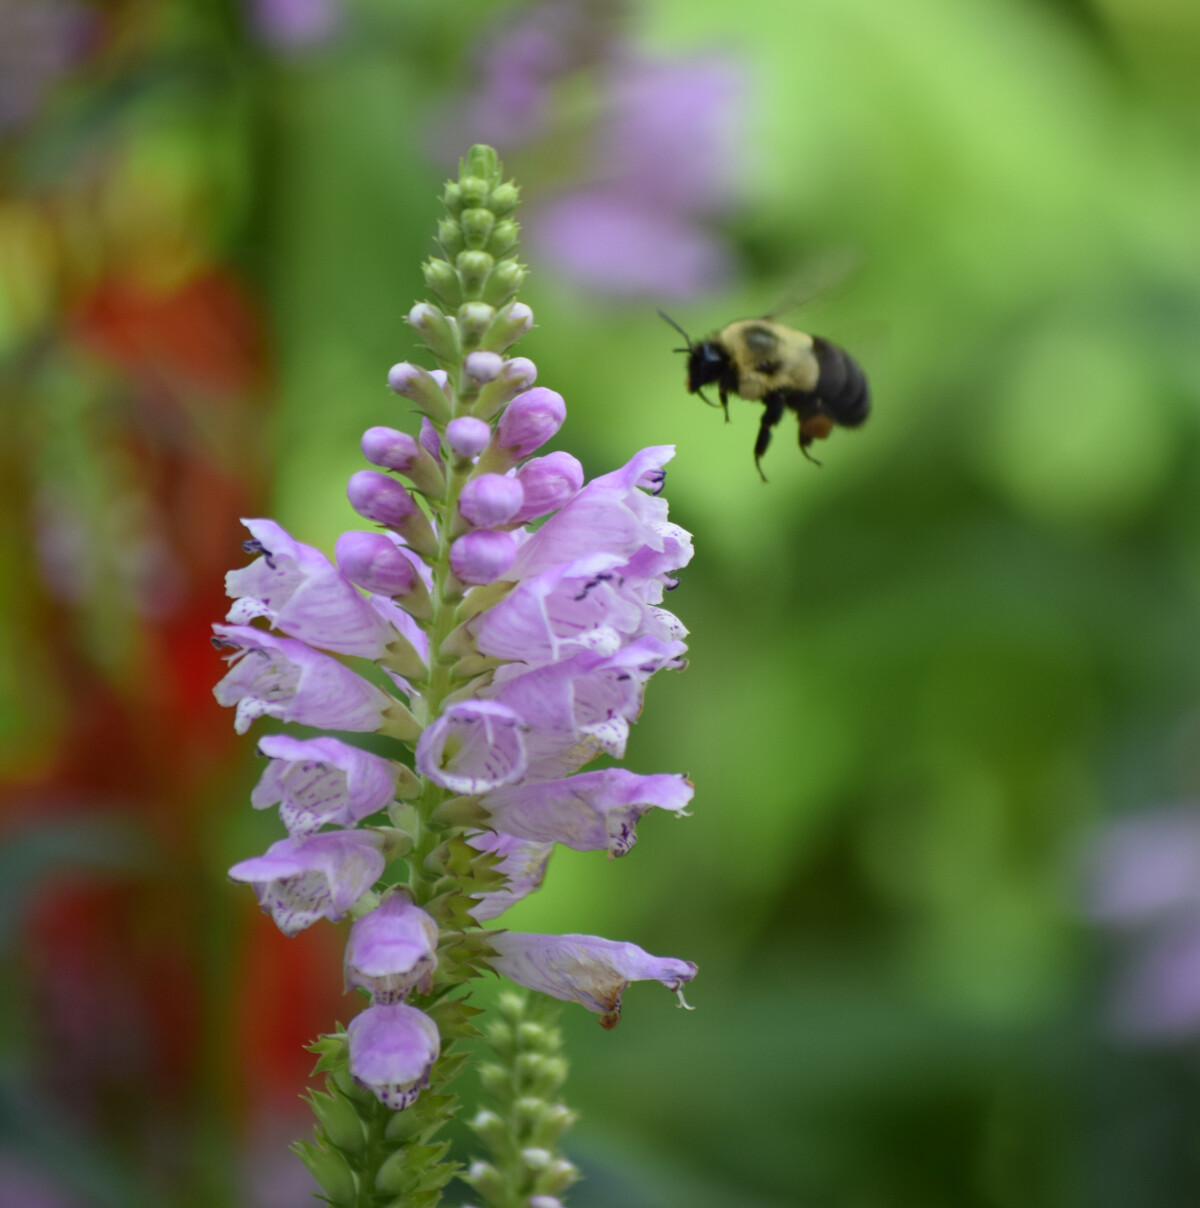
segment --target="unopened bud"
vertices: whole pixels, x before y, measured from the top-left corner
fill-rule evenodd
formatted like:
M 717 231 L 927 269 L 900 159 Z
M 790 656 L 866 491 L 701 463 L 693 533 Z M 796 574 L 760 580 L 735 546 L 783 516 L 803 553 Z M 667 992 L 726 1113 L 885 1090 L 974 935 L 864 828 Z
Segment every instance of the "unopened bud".
M 401 524 L 419 510 L 408 491 L 401 483 L 377 471 L 363 470 L 352 475 L 347 484 L 347 497 L 357 513 L 365 518 L 380 524 L 395 526 Z
M 477 351 L 468 354 L 464 362 L 464 368 L 467 375 L 476 382 L 485 383 L 494 380 L 500 373 L 503 367 L 503 359 L 498 353 L 487 351 Z
M 459 275 L 448 261 L 438 258 L 425 261 L 421 267 L 426 284 L 444 306 L 451 310 L 457 308 L 463 300 L 463 288 Z
M 443 203 L 451 214 L 456 215 L 460 212 L 463 206 L 462 190 L 458 182 L 448 181 L 444 187 L 442 198 Z
M 492 435 L 491 427 L 485 421 L 469 416 L 463 416 L 450 421 L 445 430 L 445 441 L 454 456 L 464 461 L 468 461 L 476 457 L 487 447 Z
M 429 598 L 416 566 L 397 544 L 387 534 L 352 531 L 341 534 L 334 549 L 338 568 L 353 582 L 370 592 L 391 597 Z
M 524 459 L 557 433 L 566 419 L 566 407 L 561 394 L 544 387 L 536 387 L 517 396 L 509 405 L 498 420 L 495 444 L 510 451 L 515 459 Z
M 515 248 L 519 242 L 520 234 L 520 225 L 509 218 L 496 223 L 492 230 L 486 249 L 498 258 Z
M 455 575 L 463 584 L 484 585 L 496 581 L 509 569 L 516 555 L 516 541 L 510 533 L 479 528 L 456 539 L 450 550 L 450 565 Z
M 525 268 L 514 259 L 505 259 L 500 261 L 490 273 L 483 286 L 482 299 L 495 306 L 500 306 L 509 301 L 518 290 L 524 281 L 527 274 Z
M 426 345 L 441 362 L 456 364 L 460 357 L 460 346 L 457 326 L 454 320 L 429 303 L 418 303 L 409 312 L 407 320 L 423 339 Z
M 456 266 L 460 275 L 464 294 L 469 298 L 477 298 L 483 286 L 495 266 L 495 259 L 486 251 L 467 250 L 460 253 L 456 259 Z
M 472 409 L 475 415 L 486 420 L 498 413 L 519 394 L 533 385 L 537 377 L 537 366 L 528 358 L 518 357 L 506 360 L 498 377 L 481 389 Z
M 459 223 L 449 218 L 443 218 L 438 220 L 438 242 L 447 257 L 452 258 L 465 248 L 462 230 Z
M 583 467 L 575 457 L 564 451 L 556 451 L 542 457 L 532 459 L 521 466 L 516 476 L 524 491 L 524 504 L 513 519 L 517 523 L 524 524 L 560 508 L 582 488 L 584 476 Z
M 469 346 L 477 345 L 494 320 L 496 312 L 494 307 L 485 302 L 467 302 L 458 310 L 458 325 L 461 331 L 464 345 Z
M 488 199 L 488 208 L 498 217 L 509 213 L 518 205 L 520 197 L 519 187 L 507 181 L 492 190 Z
M 495 223 L 495 217 L 489 209 L 483 208 L 463 209 L 459 217 L 466 248 L 483 250 L 487 244 Z
M 388 386 L 396 393 L 414 402 L 423 413 L 444 422 L 451 414 L 450 403 L 444 390 L 435 375 L 418 366 L 408 362 L 402 362 L 393 366 L 388 372 Z
M 492 528 L 507 524 L 518 514 L 524 502 L 524 492 L 518 479 L 496 474 L 484 474 L 473 478 L 464 485 L 459 500 L 459 509 L 463 517 L 475 528 Z
M 463 208 L 475 208 L 483 206 L 489 195 L 489 182 L 481 176 L 474 175 L 460 177 L 459 187 Z
M 480 347 L 492 351 L 503 352 L 528 332 L 533 326 L 533 312 L 525 303 L 513 302 L 499 309 L 492 323 L 480 341 Z
M 408 434 L 383 426 L 376 426 L 367 430 L 362 437 L 362 451 L 367 460 L 373 464 L 402 473 L 426 496 L 439 496 L 445 492 L 445 478 L 441 466 L 418 441 Z

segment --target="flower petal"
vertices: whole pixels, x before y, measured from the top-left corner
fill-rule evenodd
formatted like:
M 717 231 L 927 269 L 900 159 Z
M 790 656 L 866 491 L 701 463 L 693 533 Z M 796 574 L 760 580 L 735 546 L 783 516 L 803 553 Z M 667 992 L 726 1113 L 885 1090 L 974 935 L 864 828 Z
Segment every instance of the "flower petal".
M 493 970 L 518 984 L 565 1001 L 574 1001 L 601 1015 L 601 1025 L 609 1030 L 619 1022 L 622 996 L 629 983 L 636 980 L 656 980 L 676 993 L 697 974 L 697 965 L 676 959 L 654 957 L 632 943 L 613 941 L 593 936 L 574 934 L 558 936 L 513 932 L 498 932 L 491 941 L 497 955 L 489 959 Z
M 385 897 L 376 909 L 361 917 L 352 926 L 345 951 L 344 966 L 347 989 L 362 988 L 370 992 L 377 1003 L 398 1002 L 418 985 L 425 994 L 432 990 L 432 977 L 437 964 L 436 950 L 439 934 L 437 923 L 403 892 L 394 892 Z
M 279 929 L 291 937 L 323 917 L 334 921 L 344 915 L 381 875 L 385 866 L 380 835 L 367 831 L 342 831 L 312 835 L 302 839 L 290 838 L 273 843 L 264 855 L 239 862 L 228 871 L 230 879 L 251 884 L 263 910 L 271 914 Z
M 355 1017 L 347 1028 L 350 1071 L 356 1082 L 372 1091 L 384 1106 L 398 1112 L 411 1105 L 428 1082 L 430 1071 L 440 1052 L 440 1037 L 434 1021 L 415 1008 L 402 1003 L 373 1005 Z
M 416 765 L 419 772 L 443 787 L 462 794 L 478 794 L 516 781 L 524 774 L 527 764 L 522 719 L 511 709 L 491 701 L 470 700 L 451 706 L 423 732 L 417 746 Z

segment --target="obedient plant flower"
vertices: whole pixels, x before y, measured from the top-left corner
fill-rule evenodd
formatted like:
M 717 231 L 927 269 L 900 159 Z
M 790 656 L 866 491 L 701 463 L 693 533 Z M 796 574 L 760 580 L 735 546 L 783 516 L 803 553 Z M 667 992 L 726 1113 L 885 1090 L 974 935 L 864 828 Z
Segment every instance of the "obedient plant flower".
M 655 958 L 637 946 L 585 935 L 552 936 L 503 931 L 492 940 L 497 956 L 492 959 L 493 968 L 516 983 L 563 1000 L 574 1001 L 601 1015 L 601 1025 L 610 1030 L 620 1021 L 622 995 L 633 980 L 656 980 L 679 995 L 682 1004 L 682 987 L 696 976 L 696 964 L 671 958 Z
M 258 744 L 268 763 L 251 797 L 255 808 L 278 807 L 289 837 L 231 869 L 289 936 L 323 918 L 353 917 L 344 962 L 345 986 L 370 1001 L 346 1028 L 316 1042 L 328 1088 L 310 1098 L 320 1124 L 315 1144 L 298 1149 L 333 1205 L 360 1205 L 364 1186 L 393 1203 L 432 1205 L 455 1169 L 428 1140 L 454 1111 L 447 1087 L 464 1060 L 453 1046 L 476 1033 L 462 988 L 489 971 L 556 999 L 580 1003 L 614 1027 L 628 983 L 653 979 L 677 991 L 696 974 L 695 965 L 600 937 L 533 935 L 484 928 L 541 885 L 556 845 L 623 856 L 635 846 L 637 823 L 653 810 L 682 816 L 693 788 L 680 774 L 581 769 L 599 754 L 620 758 L 653 674 L 684 665 L 686 629 L 661 603 L 693 552 L 688 534 L 670 522 L 661 492 L 672 447 L 652 447 L 588 484 L 571 453 L 540 450 L 563 429 L 567 406 L 527 359 L 506 354 L 532 323 L 532 312 L 512 298 L 525 273 L 516 260 L 515 187 L 503 181 L 493 152 L 477 147 L 447 190 L 438 239 L 448 258 L 423 266 L 435 301 L 417 303 L 408 315 L 439 368 L 396 364 L 387 384 L 422 415 L 415 435 L 381 424 L 364 433 L 361 451 L 373 467 L 352 474 L 346 496 L 371 530 L 343 533 L 333 562 L 268 519 L 249 520 L 251 562 L 227 576 L 233 607 L 214 640 L 232 652 L 230 670 L 215 689 L 241 733 L 262 718 L 341 734 L 266 733 Z M 576 1172 L 553 1148 L 571 1113 L 547 1100 L 565 1074 L 552 1027 L 530 1007 L 525 1048 L 496 1041 L 513 1066 L 484 1084 L 512 1118 L 481 1112 L 475 1131 L 502 1160 L 470 1164 L 466 1178 L 488 1205 L 557 1204 Z M 524 1001 L 507 999 L 507 1017 L 526 1019 Z M 401 1128 L 388 1123 L 400 1109 L 413 1114 Z M 373 735 L 369 751 L 353 735 Z

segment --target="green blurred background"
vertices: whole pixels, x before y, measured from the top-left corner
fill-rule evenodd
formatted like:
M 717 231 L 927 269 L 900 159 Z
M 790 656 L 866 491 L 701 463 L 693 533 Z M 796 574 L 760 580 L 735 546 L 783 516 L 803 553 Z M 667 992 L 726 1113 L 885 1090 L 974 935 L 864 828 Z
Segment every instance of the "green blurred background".
M 496 142 L 524 189 L 535 330 L 521 347 L 570 407 L 557 443 L 600 474 L 648 443 L 677 444 L 666 493 L 698 552 L 670 604 L 690 628 L 691 668 L 653 684 L 627 759 L 635 771 L 685 770 L 697 786 L 692 819 L 649 819 L 627 860 L 559 851 L 544 890 L 504 919 L 518 929 L 600 933 L 700 963 L 689 1015 L 653 988 L 634 987 L 614 1034 L 574 1007 L 564 1013 L 580 1122 L 567 1147 L 589 1176 L 570 1197 L 576 1208 L 1184 1208 L 1200 1202 L 1200 1013 L 1167 1036 L 1122 1033 L 1108 1007 L 1122 971 L 1111 940 L 1083 918 L 1079 853 L 1106 818 L 1200 793 L 1200 9 L 1189 0 L 659 0 L 508 5 L 432 0 L 0 0 L 0 385 L 3 389 L 0 707 L 6 842 L 0 861 L 0 1204 L 5 1208 L 280 1208 L 309 1201 L 289 1140 L 304 1131 L 305 1040 L 345 1013 L 333 927 L 283 941 L 223 871 L 278 837 L 278 823 L 247 808 L 256 760 L 209 695 L 220 670 L 206 628 L 224 612 L 221 571 L 242 561 L 238 515 L 270 515 L 323 549 L 356 521 L 343 495 L 364 426 L 412 421 L 381 384 L 390 363 L 417 355 L 402 316 L 417 297 L 448 165 L 499 120 L 488 90 L 539 40 L 538 115 Z M 750 455 L 759 409 L 733 401 L 729 426 L 685 391 L 676 337 L 653 314 L 663 305 L 696 336 L 777 304 L 825 258 L 848 249 L 860 268 L 792 320 L 848 346 L 870 373 L 876 411 L 861 432 L 838 432 L 807 465 L 785 420 L 757 478 Z M 590 278 L 546 232 L 586 193 L 622 198 L 707 254 L 712 272 L 695 280 L 648 256 L 636 281 Z M 681 193 L 620 164 L 641 104 L 666 109 L 680 101 L 654 168 Z M 658 92 L 619 91 L 629 62 L 681 71 Z

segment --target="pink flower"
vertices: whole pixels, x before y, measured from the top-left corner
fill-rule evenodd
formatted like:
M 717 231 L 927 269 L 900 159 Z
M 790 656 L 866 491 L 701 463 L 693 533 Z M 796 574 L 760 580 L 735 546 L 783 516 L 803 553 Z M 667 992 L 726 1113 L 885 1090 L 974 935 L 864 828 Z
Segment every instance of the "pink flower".
M 251 795 L 251 803 L 257 810 L 279 804 L 281 818 L 293 839 L 313 833 L 328 823 L 347 828 L 387 806 L 394 799 L 397 773 L 392 762 L 333 738 L 324 736 L 301 740 L 282 733 L 261 738 L 258 750 L 271 760 Z
M 226 573 L 226 593 L 236 600 L 226 619 L 233 624 L 244 625 L 261 616 L 287 635 L 334 652 L 374 659 L 382 657 L 395 634 L 346 577 L 317 549 L 294 540 L 281 526 L 268 519 L 243 520 L 253 539 L 245 543 L 246 550 L 259 555 L 249 566 Z
M 293 936 L 323 917 L 336 922 L 376 882 L 385 868 L 381 836 L 371 831 L 339 831 L 277 841 L 261 856 L 242 861 L 228 870 L 230 879 L 250 883 L 264 912 L 270 913 L 283 934 Z
M 419 1010 L 402 1003 L 372 1005 L 353 1019 L 347 1029 L 350 1071 L 356 1082 L 372 1091 L 384 1106 L 399 1112 L 411 1105 L 428 1082 L 430 1071 L 440 1052 L 440 1038 L 436 1024 Z
M 236 706 L 235 731 L 244 734 L 255 719 L 266 716 L 316 727 L 352 731 L 376 731 L 384 725 L 385 714 L 393 702 L 387 695 L 328 655 L 313 650 L 302 641 L 278 637 L 250 626 L 214 625 L 214 642 L 234 650 L 229 671 L 213 690 L 217 700 L 222 706 Z
M 493 970 L 518 984 L 562 1000 L 576 1002 L 601 1015 L 601 1026 L 611 1030 L 620 1020 L 622 996 L 629 983 L 636 980 L 655 980 L 681 996 L 682 986 L 694 978 L 698 967 L 692 962 L 651 956 L 638 946 L 587 935 L 571 934 L 559 936 L 514 932 L 497 932 L 491 942 L 497 954 L 489 960 Z

